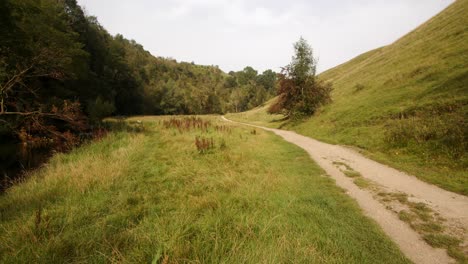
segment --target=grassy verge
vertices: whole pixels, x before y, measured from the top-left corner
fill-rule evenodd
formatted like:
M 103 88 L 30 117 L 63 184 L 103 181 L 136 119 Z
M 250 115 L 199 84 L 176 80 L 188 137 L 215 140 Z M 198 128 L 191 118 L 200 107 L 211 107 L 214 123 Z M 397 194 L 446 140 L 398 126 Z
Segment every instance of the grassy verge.
M 217 122 L 213 117 L 207 117 L 212 124 L 186 127 L 165 122 L 162 118 L 144 117 L 145 131 L 140 133 L 114 133 L 100 141 L 77 149 L 71 153 L 58 155 L 43 169 L 35 173 L 27 181 L 12 188 L 0 198 L 0 263 L 81 263 L 85 262 L 168 263 L 404 263 L 409 262 L 396 247 L 371 220 L 363 216 L 356 203 L 349 198 L 312 162 L 304 151 L 283 141 L 269 133 Z
M 285 120 L 279 115 L 270 115 L 266 112 L 268 105 L 247 112 L 225 115 L 229 119 L 240 122 L 244 122 L 272 128 L 279 128 L 292 130 L 300 134 L 314 138 L 328 143 L 346 145 L 356 147 L 359 152 L 375 160 L 406 172 L 419 178 L 425 181 L 436 185 L 447 190 L 462 194 L 468 195 L 468 176 L 466 172 L 466 155 L 460 159 L 451 159 L 443 155 L 436 156 L 428 150 L 426 146 L 415 143 L 404 146 L 400 146 L 396 147 L 386 144 L 380 131 L 384 131 L 384 127 L 373 126 L 369 127 L 351 128 L 338 131 L 331 129 L 314 118 L 302 122 L 292 123 Z M 431 148 L 437 148 L 436 144 Z
M 288 120 L 281 114 L 269 114 L 267 111 L 270 105 L 274 102 L 275 98 L 274 98 L 267 102 L 263 105 L 255 108 L 249 111 L 231 114 L 224 115 L 231 120 L 242 122 L 247 122 L 251 124 L 268 127 L 273 128 L 280 128 L 284 125 L 286 125 Z

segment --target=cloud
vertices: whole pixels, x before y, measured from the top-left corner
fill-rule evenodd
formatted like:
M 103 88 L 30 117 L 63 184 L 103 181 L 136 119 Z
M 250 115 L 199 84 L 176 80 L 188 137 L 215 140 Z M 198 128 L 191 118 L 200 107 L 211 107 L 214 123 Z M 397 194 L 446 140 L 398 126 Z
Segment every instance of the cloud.
M 157 56 L 172 57 L 178 60 L 191 61 L 202 64 L 219 65 L 224 71 L 239 70 L 248 65 L 261 71 L 269 68 L 278 69 L 288 63 L 292 55 L 292 44 L 302 35 L 308 40 L 314 49 L 314 54 L 320 58 L 319 71 L 332 67 L 364 52 L 391 43 L 449 5 L 454 0 L 438 0 L 434 1 L 416 0 L 396 0 L 392 1 L 376 0 L 292 0 L 288 1 L 270 0 L 150 0 L 117 1 L 111 0 L 77 0 L 80 4 L 85 5 L 89 13 L 97 16 L 100 22 L 113 34 L 120 33 L 139 42 L 148 50 Z
M 289 13 L 281 14 L 276 14 L 269 9 L 261 6 L 250 9 L 245 8 L 245 6 L 238 4 L 240 5 L 232 5 L 224 10 L 224 14 L 227 21 L 230 25 L 239 26 L 254 26 L 270 27 L 275 26 L 289 22 L 291 18 Z

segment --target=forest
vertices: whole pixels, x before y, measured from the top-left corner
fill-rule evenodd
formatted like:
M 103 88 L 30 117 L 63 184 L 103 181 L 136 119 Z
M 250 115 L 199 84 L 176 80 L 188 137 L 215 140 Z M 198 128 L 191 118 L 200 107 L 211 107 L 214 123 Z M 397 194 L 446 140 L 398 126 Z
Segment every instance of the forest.
M 88 132 L 99 125 L 101 119 L 108 116 L 150 115 L 203 114 L 245 111 L 261 104 L 275 95 L 277 74 L 270 69 L 260 74 L 251 67 L 245 67 L 242 71 L 225 73 L 219 67 L 198 65 L 193 62 L 178 62 L 173 59 L 154 56 L 134 40 L 129 40 L 119 34 L 113 36 L 99 23 L 96 17 L 87 15 L 75 0 L 5 0 L 0 3 L 0 136 L 17 138 L 23 141 L 32 141 L 41 139 L 66 141 L 83 132 Z

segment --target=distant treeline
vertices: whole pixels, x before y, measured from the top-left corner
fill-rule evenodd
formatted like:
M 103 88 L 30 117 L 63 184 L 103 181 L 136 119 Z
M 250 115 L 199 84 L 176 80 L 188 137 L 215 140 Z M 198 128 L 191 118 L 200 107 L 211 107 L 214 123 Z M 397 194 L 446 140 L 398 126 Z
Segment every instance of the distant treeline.
M 249 66 L 238 72 L 225 73 L 216 66 L 204 66 L 153 56 L 134 40 L 127 40 L 121 35 L 112 36 L 99 23 L 96 17 L 87 16 L 75 0 L 1 0 L 0 8 L 0 134 L 15 134 L 27 139 L 39 135 L 46 137 L 61 137 L 65 131 L 85 130 L 89 128 L 89 124 L 98 123 L 101 118 L 111 115 L 203 114 L 242 111 L 260 105 L 276 93 L 276 73 L 270 70 L 260 74 Z

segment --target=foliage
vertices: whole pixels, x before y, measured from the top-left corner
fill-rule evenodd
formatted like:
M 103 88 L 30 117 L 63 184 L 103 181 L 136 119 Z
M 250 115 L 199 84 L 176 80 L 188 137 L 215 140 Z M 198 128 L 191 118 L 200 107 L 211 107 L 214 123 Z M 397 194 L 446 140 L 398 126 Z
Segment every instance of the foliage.
M 81 131 L 86 128 L 86 120 L 82 114 L 79 102 L 71 103 L 66 100 L 74 98 L 60 96 L 61 88 L 64 80 L 76 78 L 79 66 L 86 60 L 87 54 L 82 49 L 82 44 L 78 41 L 78 37 L 65 18 L 66 14 L 62 6 L 52 1 L 10 1 L 2 2 L 1 11 L 4 15 L 5 23 L 1 31 L 0 61 L 1 65 L 0 78 L 0 119 L 0 123 L 15 133 L 31 140 L 46 136 L 51 139 L 67 139 L 71 142 L 75 141 L 73 136 L 64 132 Z
M 114 112 L 116 110 L 114 104 L 108 101 L 104 101 L 101 97 L 99 97 L 93 102 L 88 103 L 88 110 L 90 121 L 95 124 L 101 122 L 102 119 L 106 117 L 111 116 Z
M 277 78 L 277 74 L 271 70 L 265 70 L 262 74 L 258 74 L 253 68 L 249 66 L 238 72 L 230 72 L 226 80 L 226 87 L 230 88 L 230 95 L 228 108 L 230 112 L 241 112 L 259 106 L 273 97 L 276 89 Z
M 317 80 L 315 75 L 316 71 L 316 61 L 312 55 L 312 50 L 306 40 L 301 37 L 299 41 L 294 44 L 295 53 L 289 66 L 284 67 L 279 77 L 278 100 L 273 104 L 269 110 L 270 113 L 280 113 L 284 111 L 285 115 L 290 117 L 314 114 L 319 107 L 331 101 L 330 94 L 332 89 L 331 84 L 322 82 Z
M 204 132 L 208 132 L 208 131 L 212 126 L 211 121 L 202 119 L 203 118 L 195 117 L 186 117 L 184 118 L 171 118 L 167 120 L 164 120 L 163 123 L 164 128 L 168 129 L 169 128 L 173 128 L 177 129 L 180 133 L 192 131 L 190 130 L 198 130 Z
M 215 144 L 213 138 L 209 138 L 199 137 L 197 136 L 195 139 L 195 145 L 197 149 L 200 154 L 205 154 L 209 152 L 211 150 L 215 148 Z
M 88 125 L 86 116 L 82 113 L 80 104 L 78 101 L 72 102 L 65 100 L 59 106 L 53 105 L 47 113 L 39 113 L 27 114 L 23 116 L 18 123 L 19 128 L 15 129 L 18 137 L 22 142 L 27 142 L 32 146 L 40 146 L 54 144 L 57 150 L 68 150 L 77 145 L 81 142 L 79 135 L 80 134 L 88 130 Z
M 276 76 L 270 69 L 265 76 L 258 74 L 251 66 L 231 75 L 226 74 L 215 66 L 204 66 L 153 56 L 135 41 L 126 39 L 121 35 L 111 36 L 99 23 L 96 17 L 86 16 L 82 9 L 75 0 L 56 1 L 52 0 L 5 0 L 0 2 L 0 130 L 15 135 L 24 128 L 26 116 L 35 115 L 37 120 L 47 122 L 51 107 L 65 100 L 79 102 L 81 110 L 92 124 L 96 124 L 104 117 L 110 115 L 165 114 L 204 114 L 246 110 L 262 103 L 273 95 L 273 88 Z

